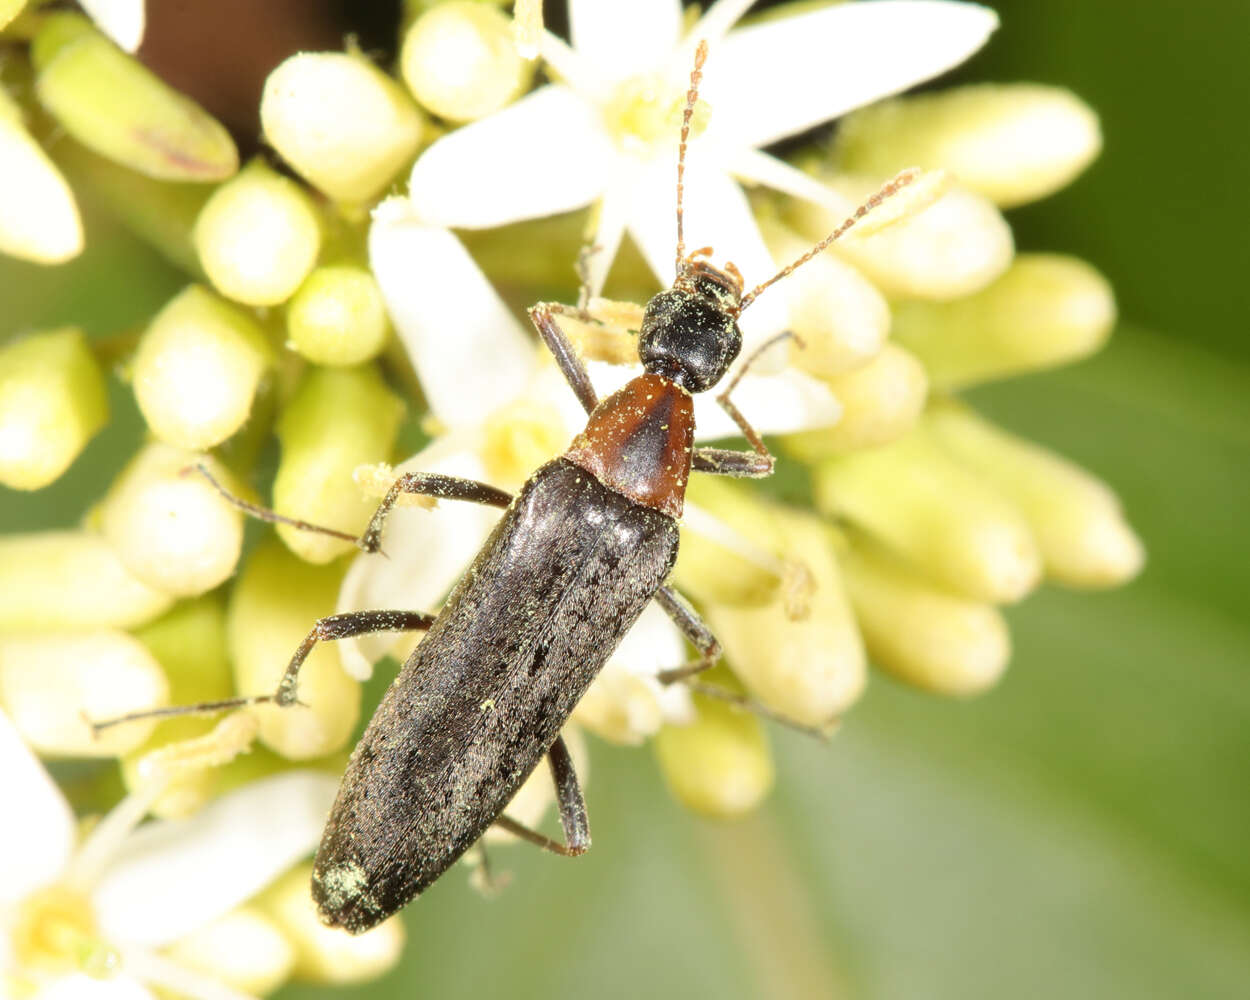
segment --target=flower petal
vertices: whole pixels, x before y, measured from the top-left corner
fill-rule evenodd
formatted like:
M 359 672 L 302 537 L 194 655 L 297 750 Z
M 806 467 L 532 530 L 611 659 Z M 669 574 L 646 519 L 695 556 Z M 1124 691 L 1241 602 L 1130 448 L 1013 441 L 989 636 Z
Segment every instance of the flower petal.
M 874 2 L 842 4 L 733 31 L 709 57 L 700 95 L 714 108 L 709 131 L 741 145 L 764 145 L 831 119 L 857 107 L 901 91 L 954 67 L 980 48 L 997 25 L 997 16 L 988 8 L 945 0 L 878 0 Z
M 693 144 L 686 166 L 684 209 L 687 251 L 711 245 L 719 265 L 731 260 L 742 273 L 747 289 L 770 278 L 776 269 L 742 189 L 717 162 L 717 151 L 701 143 Z M 658 161 L 646 168 L 636 182 L 629 217 L 628 229 L 661 282 L 667 286 L 674 278 L 676 235 L 675 202 L 676 164 Z M 744 357 L 769 337 L 785 329 L 789 318 L 784 282 L 752 304 L 740 322 L 744 340 Z
M 142 42 L 145 28 L 145 0 L 80 0 L 81 5 L 100 29 L 125 51 L 135 53 Z
M 682 12 L 679 0 L 632 0 L 628 3 L 606 3 L 602 0 L 569 0 L 568 9 L 573 45 L 581 61 L 603 79 L 614 81 L 659 67 L 677 43 L 682 24 Z
M 0 799 L 8 816 L 22 819 L 5 823 L 4 848 L 0 853 L 0 904 L 13 902 L 55 879 L 64 868 L 74 844 L 76 827 L 69 805 L 41 763 L 26 745 L 4 711 L 0 709 Z
M 450 428 L 478 424 L 497 407 L 515 397 L 527 383 L 533 366 L 533 344 L 457 238 L 445 229 L 420 223 L 407 199 L 390 198 L 375 209 L 369 240 L 370 262 L 393 323 L 414 364 L 433 414 Z
M 43 986 L 34 996 L 33 1000 L 154 1000 L 153 994 L 138 981 L 124 974 L 100 979 L 81 972 L 67 976 L 61 977 Z
M 552 85 L 538 89 L 509 107 L 438 139 L 417 159 L 409 179 L 409 195 L 416 213 L 423 222 L 459 228 L 487 228 L 527 219 L 560 213 L 584 206 L 602 194 L 615 152 L 595 109 L 567 86 Z
M 745 376 L 733 392 L 732 400 L 753 427 L 761 434 L 777 434 L 830 426 L 838 421 L 842 406 L 825 383 L 794 368 L 788 368 L 776 374 Z M 696 441 L 704 441 L 741 436 L 741 431 L 709 393 L 695 397 Z
M 220 798 L 191 819 L 156 822 L 138 830 L 127 841 L 94 893 L 93 899 L 104 937 L 121 945 L 159 946 L 169 943 L 248 899 L 317 845 L 336 791 L 337 779 L 321 772 L 299 769 L 254 782 Z
M 467 502 L 448 501 L 431 510 L 400 506 L 388 518 L 382 545 L 387 557 L 360 555 L 346 574 L 340 593 L 338 611 L 373 608 L 434 611 L 465 570 L 502 513 L 497 509 Z M 461 443 L 447 437 L 437 441 L 395 469 L 397 474 L 408 471 L 427 471 L 483 480 L 487 474 L 481 459 Z M 397 643 L 393 633 L 342 639 L 337 645 L 345 670 L 361 681 L 371 676 L 373 664 Z

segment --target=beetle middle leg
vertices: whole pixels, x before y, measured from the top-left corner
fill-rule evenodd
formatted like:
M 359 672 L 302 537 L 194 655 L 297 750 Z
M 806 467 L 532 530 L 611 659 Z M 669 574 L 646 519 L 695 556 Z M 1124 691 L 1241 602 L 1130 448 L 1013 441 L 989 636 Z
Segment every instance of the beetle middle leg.
M 282 708 L 299 703 L 296 695 L 299 670 L 318 641 L 329 641 L 385 631 L 412 631 L 428 629 L 433 623 L 435 616 L 419 612 L 392 610 L 365 610 L 341 613 L 319 619 L 292 656 L 275 692 L 270 694 L 232 698 L 186 706 L 173 706 L 136 712 L 89 724 L 95 732 L 123 723 L 142 719 L 165 718 L 193 714 L 205 714 L 262 704 L 274 704 Z
M 591 840 L 587 810 L 571 756 L 562 737 L 558 736 L 548 753 L 561 823 L 566 843 L 558 842 L 505 815 L 500 815 L 495 821 L 495 825 L 530 843 L 553 853 L 569 857 L 578 856 L 590 848 Z

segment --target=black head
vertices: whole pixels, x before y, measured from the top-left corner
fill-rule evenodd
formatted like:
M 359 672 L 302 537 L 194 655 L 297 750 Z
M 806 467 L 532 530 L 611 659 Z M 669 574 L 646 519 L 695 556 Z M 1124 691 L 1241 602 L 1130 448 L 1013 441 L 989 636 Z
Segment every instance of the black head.
M 742 283 L 736 275 L 718 270 L 702 261 L 688 259 L 674 287 L 652 297 L 646 306 L 639 338 L 639 355 L 646 371 L 665 376 L 693 393 L 706 391 L 721 379 L 741 351 L 742 337 L 737 322 Z

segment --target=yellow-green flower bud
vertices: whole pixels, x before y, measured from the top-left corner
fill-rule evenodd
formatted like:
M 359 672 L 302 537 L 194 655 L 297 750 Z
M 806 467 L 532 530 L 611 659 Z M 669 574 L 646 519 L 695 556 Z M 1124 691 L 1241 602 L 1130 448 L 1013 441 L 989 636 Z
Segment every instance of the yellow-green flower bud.
M 237 489 L 228 473 L 215 461 L 156 441 L 143 448 L 116 479 L 100 509 L 100 527 L 106 539 L 112 544 L 129 572 L 150 586 L 181 597 L 194 596 L 215 588 L 233 573 L 243 542 L 243 514 L 232 505 L 192 465 L 198 460 L 204 461 L 218 481 Z
M 151 620 L 170 608 L 173 598 L 142 583 L 126 570 L 110 544 L 100 537 L 82 530 L 0 535 L 0 631 L 114 628 L 130 628 Z
M 995 603 L 1011 603 L 1024 597 L 1040 580 L 1042 560 L 1027 522 L 1018 509 L 994 488 L 954 461 L 922 427 L 889 445 L 827 460 L 815 468 L 814 492 L 817 505 L 824 513 L 843 517 L 886 544 L 933 579 L 970 598 Z
M 362 203 L 378 195 L 415 153 L 423 130 L 422 117 L 403 88 L 361 56 L 341 53 L 303 53 L 290 57 L 269 74 L 262 97 L 261 118 L 266 138 L 295 170 L 335 200 Z
M 35 490 L 50 484 L 65 471 L 108 418 L 108 406 L 104 377 L 89 350 L 84 334 L 74 327 L 29 336 L 0 348 L 0 483 L 13 489 Z
M 128 752 L 148 739 L 155 723 L 149 720 L 115 726 L 94 735 L 89 720 L 103 720 L 168 704 L 168 686 L 161 667 L 141 643 L 121 631 L 90 631 L 74 633 L 17 633 L 0 636 L 0 702 L 26 741 L 39 753 L 57 756 L 110 757 Z
M 256 904 L 273 919 L 295 950 L 294 974 L 297 979 L 318 983 L 341 985 L 359 983 L 376 978 L 394 966 L 402 953 L 405 937 L 403 924 L 397 916 L 362 934 L 351 935 L 323 924 L 319 918 L 310 891 L 312 864 L 302 864 L 281 878 L 258 898 Z
M 878 103 L 844 118 L 838 130 L 833 157 L 839 169 L 860 173 L 886 174 L 912 164 L 951 171 L 962 185 L 989 198 L 1004 208 L 1039 199 L 1065 186 L 1095 158 L 1102 147 L 1098 116 L 1077 97 L 1065 89 L 1033 84 L 1000 84 L 986 83 Z
M 260 328 L 247 313 L 227 303 L 200 286 L 193 284 L 168 303 L 157 315 L 142 338 L 133 362 L 132 373 L 137 402 L 151 430 L 158 438 L 176 446 L 198 450 L 208 449 L 231 436 L 247 420 L 256 389 L 272 352 Z
M 288 980 L 294 966 L 295 952 L 276 922 L 255 906 L 242 906 L 178 938 L 163 954 L 183 967 L 195 971 L 246 995 L 267 996 Z
M 833 721 L 860 697 L 866 682 L 867 666 L 864 648 L 842 583 L 828 527 L 816 517 L 783 508 L 772 508 L 767 513 L 783 540 L 786 555 L 803 563 L 810 575 L 802 616 L 796 618 L 792 605 L 782 595 L 763 607 L 739 607 L 708 603 L 704 610 L 709 625 L 720 640 L 733 670 L 757 699 L 788 718 L 811 727 L 822 727 Z
M 232 591 L 228 613 L 227 636 L 237 692 L 245 696 L 274 693 L 291 658 L 319 617 L 333 613 L 343 572 L 337 567 L 311 567 L 289 554 L 278 542 L 269 540 L 253 551 Z M 298 704 L 287 707 L 265 704 L 250 708 L 260 722 L 260 739 L 282 756 L 301 761 L 334 751 L 347 743 L 360 713 L 360 686 L 343 671 L 333 642 L 317 643 L 300 671 L 297 688 Z
M 384 348 L 391 324 L 376 280 L 367 268 L 350 265 L 317 267 L 307 278 L 287 306 L 286 319 L 290 347 L 317 364 L 336 366 L 355 365 L 372 359 Z
M 4 181 L 0 188 L 0 252 L 43 264 L 60 263 L 77 255 L 83 247 L 82 225 L 73 194 L 60 172 L 25 128 L 19 108 L 0 85 L 0 161 L 4 166 Z
M 733 818 L 749 812 L 758 806 L 773 785 L 774 770 L 767 738 L 759 719 L 750 713 L 715 699 L 696 695 L 697 717 L 693 723 L 686 725 L 666 725 L 652 742 L 669 790 L 677 800 L 695 812 L 717 818 Z
M 867 236 L 857 237 L 853 228 L 833 249 L 853 264 L 882 292 L 891 297 L 947 300 L 971 294 L 1000 276 L 1010 263 L 1014 249 L 1011 229 L 990 200 L 955 186 L 922 211 Z M 787 210 L 787 221 L 809 240 L 820 240 L 842 222 L 845 215 L 805 202 L 792 201 Z M 857 204 L 879 189 L 879 178 L 833 177 L 827 183 L 852 204 Z
M 889 306 L 879 291 L 853 267 L 833 254 L 822 253 L 796 271 L 789 280 L 790 327 L 802 341 L 790 354 L 794 363 L 813 375 L 827 377 L 857 368 L 868 362 L 879 352 L 889 333 L 890 323 Z M 810 242 L 778 224 L 765 220 L 761 227 L 772 255 L 781 267 L 797 259 L 810 249 Z
M 844 579 L 873 663 L 903 680 L 923 689 L 949 695 L 973 695 L 992 685 L 1003 672 L 1010 656 L 1010 638 L 1005 620 L 995 607 L 960 597 L 938 587 L 871 543 L 858 538 L 841 556 Z
M 1108 587 L 1124 583 L 1139 572 L 1145 560 L 1144 547 L 1125 520 L 1117 497 L 1103 482 L 1054 453 L 995 428 L 966 407 L 952 403 L 941 406 L 926 416 L 926 422 L 941 443 L 963 464 L 988 481 L 1022 510 L 1038 541 L 1048 577 L 1074 587 Z
M 1021 254 L 1003 276 L 979 293 L 959 301 L 942 303 L 906 302 L 896 303 L 894 337 L 922 360 L 936 389 L 954 389 L 991 379 L 1058 366 L 1086 356 L 1100 349 L 1110 334 L 1117 313 L 1113 293 L 1107 281 L 1089 265 L 1074 258 L 1050 254 Z
M 137 632 L 135 636 L 159 662 L 170 685 L 169 703 L 182 706 L 231 698 L 234 692 L 226 642 L 225 612 L 219 600 L 209 597 L 180 603 L 166 615 Z M 218 719 L 188 715 L 163 720 L 148 740 L 122 759 L 122 778 L 131 792 L 145 783 L 149 755 L 175 743 L 204 736 L 215 728 Z M 173 780 L 151 807 L 152 814 L 165 818 L 187 816 L 201 807 L 216 790 L 218 768 L 195 768 Z
M 479 119 L 509 104 L 528 87 L 533 69 L 517 50 L 511 20 L 498 9 L 470 0 L 453 0 L 427 11 L 409 28 L 405 36 L 400 58 L 400 72 L 411 93 L 424 107 L 440 117 L 458 123 Z
M 782 440 L 786 451 L 807 463 L 858 449 L 877 447 L 899 438 L 913 427 L 924 407 L 928 391 L 928 381 L 924 368 L 914 356 L 890 341 L 874 359 L 862 367 L 825 380 L 843 407 L 842 417 L 832 427 L 786 435 Z
M 353 480 L 353 472 L 359 465 L 389 460 L 404 408 L 372 366 L 336 369 L 310 368 L 277 423 L 282 454 L 273 488 L 273 509 L 284 515 L 351 533 L 362 533 L 377 505 L 376 501 L 363 495 Z M 309 562 L 324 563 L 353 549 L 349 542 L 279 524 L 277 533 L 292 551 Z
M 22 11 L 26 4 L 27 0 L 0 0 L 0 29 L 2 29 L 14 20 Z
M 33 43 L 32 55 L 37 71 L 34 91 L 42 104 L 74 138 L 102 155 L 150 177 L 178 181 L 214 181 L 231 176 L 238 168 L 237 151 L 226 129 L 196 103 L 176 91 L 76 15 L 58 14 L 50 16 Z
M 321 241 L 319 221 L 310 199 L 301 186 L 277 173 L 258 159 L 220 187 L 206 203 L 195 224 L 194 241 L 200 262 L 213 285 L 225 296 L 251 306 L 277 305 L 290 297 L 309 274 L 317 258 Z

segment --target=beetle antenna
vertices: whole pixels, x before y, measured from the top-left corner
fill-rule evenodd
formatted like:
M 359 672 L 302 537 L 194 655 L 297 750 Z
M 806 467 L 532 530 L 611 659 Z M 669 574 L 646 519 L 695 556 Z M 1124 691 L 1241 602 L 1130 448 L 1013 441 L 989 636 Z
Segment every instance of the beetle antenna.
M 676 253 L 676 270 L 680 276 L 685 255 L 683 216 L 684 174 L 686 153 L 692 117 L 698 94 L 698 89 L 707 52 L 707 40 L 701 40 L 696 48 L 694 68 L 691 73 L 689 87 L 687 92 L 680 135 L 677 170 L 676 203 L 677 238 Z
M 756 287 L 742 298 L 738 310 L 740 315 L 765 289 L 788 275 L 823 251 L 884 202 L 917 180 L 924 172 L 917 168 L 910 168 L 901 172 L 857 208 L 854 213 L 825 238 L 802 256 L 769 279 Z

